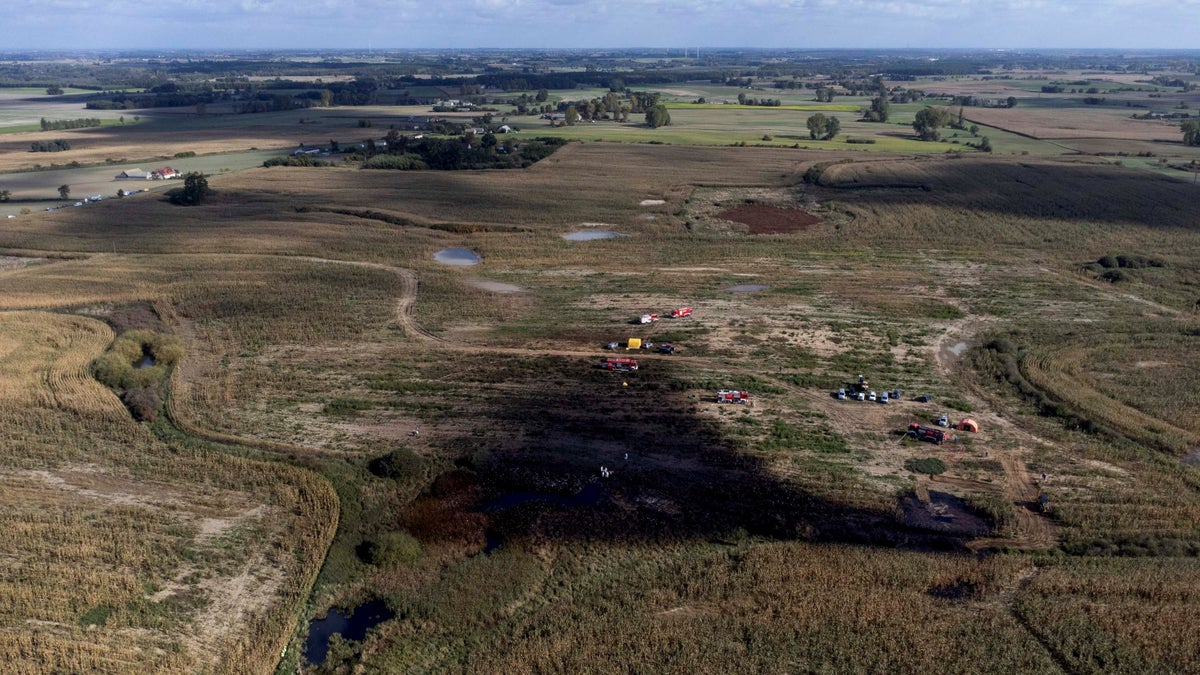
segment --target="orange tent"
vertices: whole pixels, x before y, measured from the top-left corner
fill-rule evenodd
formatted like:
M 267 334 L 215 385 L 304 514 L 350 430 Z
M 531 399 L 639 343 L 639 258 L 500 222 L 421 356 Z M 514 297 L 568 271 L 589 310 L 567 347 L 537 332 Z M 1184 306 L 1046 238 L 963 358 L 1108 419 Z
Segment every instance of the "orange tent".
M 978 433 L 979 429 L 979 425 L 975 420 L 968 418 L 964 418 L 959 424 L 959 430 L 968 431 L 974 433 Z

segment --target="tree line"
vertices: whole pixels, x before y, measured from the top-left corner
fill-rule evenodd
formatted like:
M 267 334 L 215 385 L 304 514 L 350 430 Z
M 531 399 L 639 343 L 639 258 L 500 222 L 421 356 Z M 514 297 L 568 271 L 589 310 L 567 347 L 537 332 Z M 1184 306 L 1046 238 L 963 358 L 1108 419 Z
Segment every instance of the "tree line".
M 43 117 L 40 121 L 41 131 L 78 129 L 83 128 L 100 127 L 102 123 L 100 119 L 96 118 L 80 118 L 68 120 L 48 120 Z
M 57 139 L 52 141 L 35 141 L 31 143 L 31 152 L 57 152 L 69 150 L 71 146 L 69 142 L 63 139 Z

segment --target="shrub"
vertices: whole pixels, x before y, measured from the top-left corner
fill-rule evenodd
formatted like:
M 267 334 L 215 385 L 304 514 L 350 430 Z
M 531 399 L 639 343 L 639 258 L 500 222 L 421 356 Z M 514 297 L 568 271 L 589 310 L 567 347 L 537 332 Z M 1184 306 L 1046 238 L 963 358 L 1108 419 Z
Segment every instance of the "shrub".
M 911 472 L 925 475 L 934 476 L 943 473 L 947 470 L 947 466 L 941 459 L 935 458 L 913 458 L 905 461 L 905 468 Z
M 372 460 L 368 463 L 368 468 L 371 473 L 382 478 L 398 479 L 411 477 L 421 469 L 423 460 L 407 448 L 399 448 L 387 454 Z
M 418 155 L 407 153 L 400 155 L 393 155 L 387 154 L 377 155 L 369 159 L 364 163 L 363 168 L 370 169 L 411 170 L 425 170 L 429 168 L 428 164 Z
M 348 416 L 360 411 L 370 409 L 373 405 L 370 401 L 348 398 L 335 398 L 327 403 L 324 407 L 323 412 L 328 415 L 335 416 Z
M 123 402 L 137 421 L 152 422 L 156 421 L 161 404 L 161 399 L 156 387 L 140 387 L 127 390 L 121 397 Z
M 413 562 L 421 557 L 423 552 L 420 542 L 410 534 L 404 531 L 385 533 L 373 541 L 365 542 L 362 549 L 365 554 L 366 562 L 379 567 L 392 568 Z
M 182 359 L 186 355 L 183 345 L 177 336 L 146 330 L 133 330 L 123 334 L 116 339 L 107 351 L 93 362 L 92 371 L 97 380 L 114 389 L 124 390 L 151 386 L 165 378 L 168 368 Z M 136 367 L 148 353 L 154 360 L 155 365 L 142 368 Z

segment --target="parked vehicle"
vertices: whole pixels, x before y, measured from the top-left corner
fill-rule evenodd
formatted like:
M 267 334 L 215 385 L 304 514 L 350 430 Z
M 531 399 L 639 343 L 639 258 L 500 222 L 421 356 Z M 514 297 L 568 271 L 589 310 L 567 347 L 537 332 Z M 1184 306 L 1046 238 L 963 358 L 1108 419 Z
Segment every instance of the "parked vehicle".
M 604 369 L 614 371 L 634 371 L 638 370 L 638 364 L 636 360 L 630 358 L 612 357 L 608 357 L 599 365 Z
M 883 404 L 889 404 L 889 393 L 885 391 L 880 394 L 879 402 Z
M 937 421 L 937 425 L 943 427 L 949 427 L 949 419 L 947 414 L 942 414 Z
M 857 401 L 865 401 L 866 399 L 866 393 L 861 391 L 858 391 L 855 396 Z
M 733 390 L 718 390 L 716 400 L 719 403 L 746 404 L 750 399 L 750 395 L 747 391 Z
M 940 429 L 925 426 L 914 422 L 908 428 L 908 435 L 919 440 L 936 444 L 940 444 L 946 439 L 946 433 Z
M 846 391 L 844 387 L 838 389 L 836 393 L 836 398 L 839 400 L 846 400 Z
M 872 402 L 874 402 L 878 400 L 877 393 L 874 391 L 870 391 L 868 395 L 868 400 Z
M 658 350 L 659 353 L 666 354 L 670 355 L 675 353 L 675 349 L 672 344 L 666 343 L 659 345 Z
M 931 395 L 927 394 L 921 394 L 913 400 L 920 403 L 927 403 L 933 400 Z

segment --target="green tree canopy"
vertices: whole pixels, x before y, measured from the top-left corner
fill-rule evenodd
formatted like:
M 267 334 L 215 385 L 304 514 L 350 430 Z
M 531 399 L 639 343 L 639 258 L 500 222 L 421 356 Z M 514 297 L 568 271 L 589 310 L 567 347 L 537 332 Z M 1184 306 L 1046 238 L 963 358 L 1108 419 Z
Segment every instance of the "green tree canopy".
M 71 189 L 69 185 L 64 184 L 58 187 L 58 193 L 62 199 L 67 199 L 70 197 L 70 193 Z
M 840 130 L 840 121 L 835 116 L 827 116 L 822 113 L 818 113 L 809 117 L 807 121 L 807 125 L 810 134 L 810 138 L 814 139 L 830 140 L 835 137 Z
M 649 127 L 654 128 L 670 125 L 671 121 L 669 112 L 664 103 L 657 103 L 646 111 L 645 115 L 646 123 Z
M 872 100 L 870 105 L 862 109 L 864 121 L 877 122 L 883 123 L 888 121 L 890 114 L 890 104 L 885 96 L 881 95 Z
M 1183 139 L 1185 145 L 1194 146 L 1200 146 L 1200 121 L 1196 120 L 1187 120 L 1182 123 Z
M 948 125 L 951 120 L 951 113 L 943 108 L 926 107 L 917 113 L 916 118 L 912 124 L 920 139 L 926 141 L 936 141 L 940 139 L 939 129 Z
M 211 194 L 205 174 L 196 172 L 190 172 L 184 178 L 184 187 L 172 196 L 172 201 L 178 204 L 189 205 L 196 205 L 202 203 L 207 196 Z

